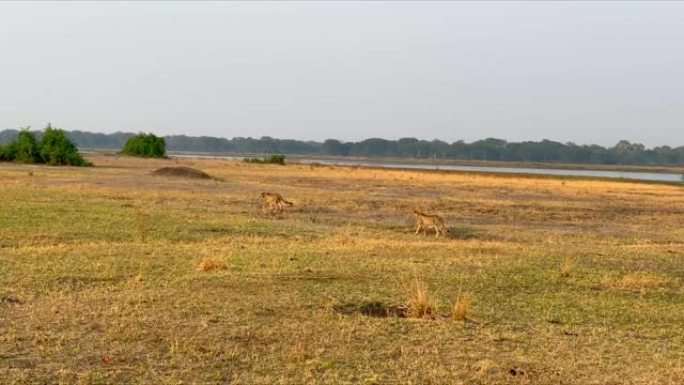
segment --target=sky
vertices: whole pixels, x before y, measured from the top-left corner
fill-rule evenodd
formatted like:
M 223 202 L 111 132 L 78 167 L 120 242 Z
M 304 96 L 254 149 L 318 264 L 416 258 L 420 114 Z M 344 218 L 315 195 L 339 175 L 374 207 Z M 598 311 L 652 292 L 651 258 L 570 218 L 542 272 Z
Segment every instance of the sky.
M 470 142 L 489 137 L 515 141 L 547 139 L 582 144 L 612 145 L 622 139 L 647 145 L 684 145 L 684 2 L 494 2 L 412 2 L 408 1 L 386 2 L 168 2 L 0 2 L 0 129 L 25 127 L 42 128 L 48 122 L 63 129 L 99 132 L 152 132 L 158 135 L 273 137 L 306 140 L 416 137 L 420 139 Z

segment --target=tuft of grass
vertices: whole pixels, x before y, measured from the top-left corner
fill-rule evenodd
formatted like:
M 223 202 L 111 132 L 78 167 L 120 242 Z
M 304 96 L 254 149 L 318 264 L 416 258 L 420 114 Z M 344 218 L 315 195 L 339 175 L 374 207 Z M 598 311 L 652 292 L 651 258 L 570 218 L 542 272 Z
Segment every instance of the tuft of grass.
M 211 258 L 204 258 L 200 263 L 198 267 L 198 271 L 203 272 L 205 272 L 217 270 L 221 270 L 225 268 L 222 264 L 218 262 Z
M 452 309 L 451 316 L 454 321 L 466 321 L 471 310 L 472 302 L 473 304 L 472 295 L 469 293 L 459 293 L 457 296 Z
M 559 277 L 564 278 L 569 278 L 571 274 L 575 267 L 573 262 L 569 260 L 566 260 L 561 264 L 559 272 Z
M 408 316 L 414 318 L 428 318 L 432 319 L 435 318 L 438 305 L 436 300 L 428 291 L 427 285 L 423 282 L 415 279 L 412 285 L 407 288 L 408 299 L 406 305 Z
M 496 363 L 489 359 L 483 359 L 478 361 L 472 365 L 472 369 L 477 373 L 478 377 L 485 377 L 491 375 L 497 367 Z
M 137 240 L 142 243 L 147 242 L 151 233 L 153 226 L 151 216 L 148 212 L 138 211 L 136 214 L 135 220 L 137 227 Z

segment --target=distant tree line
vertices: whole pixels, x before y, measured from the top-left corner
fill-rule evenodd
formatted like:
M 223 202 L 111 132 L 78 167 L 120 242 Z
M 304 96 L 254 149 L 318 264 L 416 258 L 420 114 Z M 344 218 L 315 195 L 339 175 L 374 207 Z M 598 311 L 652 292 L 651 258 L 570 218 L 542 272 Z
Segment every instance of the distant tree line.
M 582 145 L 545 140 L 540 141 L 510 142 L 501 139 L 489 138 L 469 143 L 458 141 L 451 143 L 438 140 L 429 141 L 412 138 L 404 138 L 397 140 L 389 140 L 373 138 L 357 142 L 346 142 L 330 139 L 323 142 L 305 141 L 264 137 L 258 139 L 239 137 L 228 139 L 204 136 L 196 137 L 182 135 L 164 137 L 167 151 L 184 151 L 253 154 L 286 154 L 319 155 L 437 159 L 538 162 L 543 163 L 578 163 L 624 165 L 653 165 L 684 166 L 684 146 L 675 147 L 661 146 L 647 149 L 644 145 L 623 140 L 612 147 L 604 147 L 597 145 Z M 129 133 L 99 134 L 80 131 L 65 132 L 81 148 L 113 149 L 120 150 L 128 140 L 137 134 Z M 0 131 L 0 143 L 7 142 L 16 138 L 20 131 L 14 130 Z

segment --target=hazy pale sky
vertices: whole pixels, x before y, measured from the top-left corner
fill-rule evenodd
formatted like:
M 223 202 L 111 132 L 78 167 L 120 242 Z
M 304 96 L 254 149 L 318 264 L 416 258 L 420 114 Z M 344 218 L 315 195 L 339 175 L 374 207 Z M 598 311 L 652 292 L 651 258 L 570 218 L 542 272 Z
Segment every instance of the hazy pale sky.
M 291 138 L 309 140 L 417 137 L 421 139 L 472 140 L 493 137 L 516 141 L 544 139 L 614 145 L 620 138 L 652 145 L 684 145 L 684 2 L 417 2 L 152 2 L 0 3 L 0 129 L 30 125 L 40 129 L 48 121 L 63 129 L 103 132 L 128 131 L 230 137 L 239 136 Z

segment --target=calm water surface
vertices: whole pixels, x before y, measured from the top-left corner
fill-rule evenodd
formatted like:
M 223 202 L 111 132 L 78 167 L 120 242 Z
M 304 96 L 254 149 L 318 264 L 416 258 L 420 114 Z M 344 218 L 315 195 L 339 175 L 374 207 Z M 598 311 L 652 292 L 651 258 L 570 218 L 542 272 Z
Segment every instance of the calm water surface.
M 650 181 L 675 182 L 684 182 L 684 175 L 675 173 L 638 172 L 634 171 L 585 170 L 569 169 L 535 168 L 515 167 L 502 167 L 470 166 L 418 163 L 409 163 L 379 162 L 359 160 L 348 160 L 307 158 L 299 159 L 293 162 L 304 164 L 314 164 L 367 167 L 375 167 L 395 169 L 413 169 L 434 170 L 484 172 L 516 174 L 525 174 L 571 176 L 607 178 Z M 172 154 L 171 157 L 188 158 L 230 159 L 239 160 L 244 157 L 228 156 L 200 155 L 183 154 Z

